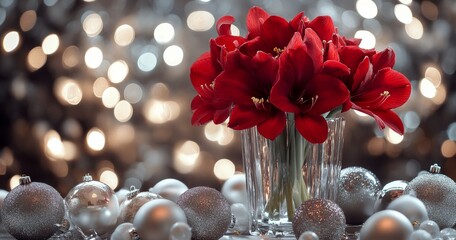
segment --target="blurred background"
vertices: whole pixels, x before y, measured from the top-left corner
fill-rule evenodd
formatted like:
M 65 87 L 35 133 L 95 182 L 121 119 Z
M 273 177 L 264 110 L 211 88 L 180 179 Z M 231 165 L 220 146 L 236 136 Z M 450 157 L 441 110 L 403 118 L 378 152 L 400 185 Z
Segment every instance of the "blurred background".
M 413 91 L 408 103 L 396 110 L 404 122 L 407 134 L 400 136 L 389 130 L 380 131 L 371 118 L 354 112 L 345 113 L 346 121 L 343 167 L 362 166 L 374 172 L 384 184 L 397 179 L 409 180 L 434 163 L 441 165 L 443 173 L 456 180 L 456 0 L 321 0 L 231 0 L 130 0 L 0 0 L 0 189 L 9 190 L 18 183 L 18 178 L 23 174 L 31 176 L 32 180 L 49 183 L 65 196 L 70 189 L 81 181 L 84 174 L 89 173 L 96 179 L 106 183 L 116 190 L 134 185 L 138 188 L 147 189 L 164 178 L 176 178 L 191 187 L 203 185 L 217 188 L 234 173 L 243 171 L 239 133 L 221 125 L 191 126 L 190 102 L 196 94 L 190 83 L 189 68 L 199 55 L 208 50 L 210 38 L 217 36 L 214 24 L 222 15 L 233 15 L 237 20 L 231 31 L 245 36 L 245 17 L 251 5 L 261 6 L 270 13 L 290 19 L 302 10 L 311 20 L 319 15 L 331 15 L 342 36 L 362 38 L 361 47 L 382 50 L 388 46 L 396 51 L 396 68 L 412 81 Z

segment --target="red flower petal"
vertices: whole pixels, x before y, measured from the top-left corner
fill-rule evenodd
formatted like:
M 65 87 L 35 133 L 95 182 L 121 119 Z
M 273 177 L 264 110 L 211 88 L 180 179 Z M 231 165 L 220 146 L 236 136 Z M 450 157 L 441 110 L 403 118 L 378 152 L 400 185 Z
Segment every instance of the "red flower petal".
M 287 46 L 294 33 L 293 29 L 289 25 L 288 21 L 281 17 L 277 16 L 270 16 L 264 23 L 262 26 L 260 35 L 261 39 L 264 44 L 266 48 L 264 51 L 270 53 L 274 53 L 274 48 L 282 49 Z
M 338 61 L 332 60 L 328 60 L 324 62 L 323 65 L 322 73 L 337 77 L 349 75 L 350 73 L 350 69 L 344 64 Z
M 327 123 L 325 118 L 320 115 L 315 115 L 301 114 L 299 115 L 295 115 L 295 121 L 296 127 L 300 134 L 307 140 L 312 143 L 323 143 L 327 138 L 328 132 L 328 128 Z
M 353 109 L 355 109 L 359 111 L 369 115 L 373 117 L 380 128 L 384 129 L 386 125 L 396 132 L 402 135 L 404 134 L 404 128 L 403 124 L 401 120 L 397 114 L 390 110 L 380 111 L 373 111 L 359 107 L 360 106 L 353 105 Z
M 261 8 L 255 6 L 250 9 L 247 15 L 246 23 L 248 32 L 248 39 L 252 39 L 260 35 L 261 30 L 261 26 L 264 22 L 269 16 L 269 14 Z
M 365 89 L 365 86 L 368 85 L 373 78 L 373 67 L 371 63 L 370 62 L 368 57 L 365 57 L 356 70 L 355 74 L 353 78 L 353 82 L 351 86 L 350 87 L 351 91 L 355 93 L 356 94 L 358 90 L 362 91 L 362 89 Z
M 269 117 L 269 113 L 265 111 L 258 111 L 254 109 L 250 108 L 249 109 L 243 108 L 239 106 L 234 106 L 231 112 L 230 119 L 228 125 L 228 127 L 232 128 L 236 130 L 241 130 L 253 127 L 257 125 Z
M 257 128 L 259 133 L 266 138 L 273 140 L 274 139 L 282 133 L 286 123 L 286 117 L 284 113 L 280 111 L 277 111 L 276 114 L 269 117 L 264 121 L 262 123 L 258 124 Z
M 234 21 L 235 23 L 235 18 L 232 16 L 223 16 L 217 21 L 216 26 L 217 31 L 219 35 L 231 35 L 231 25 Z
M 313 29 L 322 40 L 330 41 L 332 39 L 334 32 L 335 34 L 335 29 L 334 24 L 330 16 L 318 16 L 313 20 L 309 23 L 307 27 Z
M 312 97 L 316 98 L 312 104 L 312 107 L 308 110 L 310 114 L 322 114 L 326 112 L 330 111 L 339 106 L 343 104 L 349 97 L 349 92 L 345 85 L 342 81 L 337 78 L 327 75 L 323 74 L 319 74 L 314 77 L 308 84 L 306 87 L 306 95 L 308 98 Z
M 190 69 L 190 76 L 192 84 L 199 93 L 202 85 L 211 84 L 215 78 L 221 72 L 221 68 L 213 63 L 210 52 L 206 52 L 201 55 L 192 65 Z
M 384 68 L 393 68 L 393 67 L 395 63 L 395 54 L 393 50 L 388 48 L 383 51 L 375 54 L 372 57 L 372 61 L 374 68 L 374 72 L 376 72 L 381 69 Z
M 305 24 L 309 22 L 309 20 L 304 14 L 304 12 L 299 12 L 289 23 L 289 24 L 294 31 L 302 34 L 305 26 Z
M 315 72 L 319 72 L 322 67 L 323 59 L 323 45 L 321 40 L 318 36 L 316 32 L 309 28 L 308 27 L 305 31 L 305 35 L 304 36 L 303 41 L 307 49 L 307 53 L 312 59 L 315 71 Z

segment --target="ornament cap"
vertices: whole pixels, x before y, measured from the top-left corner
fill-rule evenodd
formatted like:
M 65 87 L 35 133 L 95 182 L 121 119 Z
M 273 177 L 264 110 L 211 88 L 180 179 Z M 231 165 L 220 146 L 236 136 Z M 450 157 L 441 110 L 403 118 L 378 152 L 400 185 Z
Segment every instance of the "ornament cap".
M 431 173 L 435 174 L 440 173 L 441 169 L 441 167 L 437 164 L 433 164 L 432 166 L 431 164 L 430 171 L 429 169 L 430 173 Z
M 130 200 L 139 194 L 139 189 L 136 189 L 135 186 L 132 185 L 130 188 L 130 192 L 128 193 L 127 194 L 127 199 Z
M 133 228 L 129 230 L 129 234 L 132 240 L 138 240 L 140 239 L 139 235 L 136 230 L 137 229 Z
M 23 176 L 19 178 L 19 184 L 22 185 L 26 185 L 31 183 L 32 182 L 30 177 L 25 175 L 23 175 Z
M 92 176 L 88 173 L 87 174 L 83 176 L 83 182 L 89 182 L 93 180 Z

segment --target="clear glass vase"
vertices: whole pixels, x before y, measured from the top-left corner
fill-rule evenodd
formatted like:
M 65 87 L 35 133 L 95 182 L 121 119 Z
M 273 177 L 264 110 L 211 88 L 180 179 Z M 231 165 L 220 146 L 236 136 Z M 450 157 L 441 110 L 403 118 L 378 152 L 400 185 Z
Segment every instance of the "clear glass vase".
M 292 221 L 295 209 L 303 202 L 311 198 L 322 198 L 329 199 L 334 201 L 337 195 L 337 187 L 341 166 L 341 157 L 343 145 L 343 133 L 345 122 L 343 118 L 327 118 L 329 131 L 327 140 L 321 144 L 313 144 L 304 139 L 297 130 L 293 120 L 287 120 L 287 125 L 283 132 L 274 140 L 267 139 L 260 135 L 255 127 L 241 132 L 243 161 L 246 178 L 249 208 L 252 219 L 250 233 L 254 235 L 285 236 L 293 236 Z

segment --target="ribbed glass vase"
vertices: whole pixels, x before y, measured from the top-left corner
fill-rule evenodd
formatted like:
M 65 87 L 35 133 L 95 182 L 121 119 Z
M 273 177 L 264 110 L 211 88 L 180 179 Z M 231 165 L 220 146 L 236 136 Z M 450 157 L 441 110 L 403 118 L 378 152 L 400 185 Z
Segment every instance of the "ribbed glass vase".
M 286 128 L 276 139 L 272 140 L 267 139 L 260 135 L 255 127 L 241 131 L 244 170 L 246 175 L 247 190 L 249 202 L 249 209 L 252 219 L 250 234 L 255 235 L 284 236 L 293 236 L 292 221 L 295 209 L 303 202 L 311 198 L 323 198 L 335 201 L 337 194 L 337 187 L 341 166 L 341 159 L 343 144 L 343 133 L 345 122 L 343 118 L 327 118 L 329 131 L 327 140 L 321 144 L 313 144 L 304 139 L 295 127 L 294 120 L 287 120 Z

